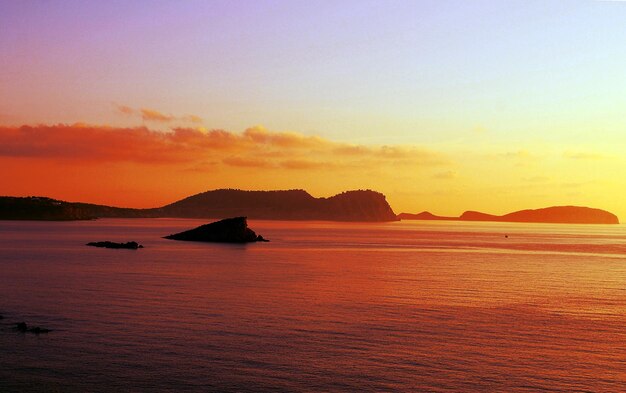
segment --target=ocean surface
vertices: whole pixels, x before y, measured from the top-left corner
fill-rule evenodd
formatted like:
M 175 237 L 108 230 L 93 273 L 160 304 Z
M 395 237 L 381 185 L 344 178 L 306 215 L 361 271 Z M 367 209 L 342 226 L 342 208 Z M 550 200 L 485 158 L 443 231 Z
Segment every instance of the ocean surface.
M 407 391 L 430 392 L 626 392 L 626 226 L 435 222 L 419 221 L 376 224 L 250 221 L 249 226 L 272 242 L 241 245 L 177 242 L 160 237 L 203 224 L 208 220 L 159 219 L 106 219 L 82 222 L 0 222 L 0 380 L 0 392 L 196 392 L 366 392 Z M 104 240 L 137 241 L 146 247 L 138 251 L 89 248 L 84 243 Z M 12 328 L 18 321 L 54 330 L 47 334 L 19 333 Z

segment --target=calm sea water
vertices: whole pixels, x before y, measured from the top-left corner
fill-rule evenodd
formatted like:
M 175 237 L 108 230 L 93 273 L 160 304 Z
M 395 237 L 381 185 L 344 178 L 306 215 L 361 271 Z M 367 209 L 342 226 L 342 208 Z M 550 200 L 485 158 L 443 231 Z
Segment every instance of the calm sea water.
M 0 222 L 0 336 L 0 391 L 83 392 L 114 391 L 279 391 L 555 392 L 626 392 L 626 227 L 426 222 L 421 221 L 378 224 L 249 221 L 250 226 L 272 242 L 246 245 L 203 244 L 165 240 L 161 236 L 191 228 L 207 221 L 164 219 L 106 220 L 83 222 Z M 88 248 L 83 243 L 102 240 L 138 241 L 146 247 L 137 251 Z M 55 330 L 47 335 L 21 334 L 11 329 L 19 321 Z

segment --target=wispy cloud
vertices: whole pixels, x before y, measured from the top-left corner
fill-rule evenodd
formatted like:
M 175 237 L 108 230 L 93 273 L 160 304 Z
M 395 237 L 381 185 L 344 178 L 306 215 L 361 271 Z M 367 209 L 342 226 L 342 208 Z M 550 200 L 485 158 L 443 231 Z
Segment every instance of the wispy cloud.
M 292 160 L 287 160 L 280 162 L 280 167 L 288 169 L 304 170 L 311 169 L 329 169 L 335 167 L 336 165 L 330 162 L 324 162 L 305 159 L 290 159 Z
M 432 177 L 434 179 L 443 180 L 447 180 L 456 178 L 458 175 L 457 171 L 449 170 L 447 171 L 439 172 L 434 174 Z
M 262 126 L 254 126 L 244 131 L 243 136 L 248 138 L 257 143 L 274 145 L 279 147 L 290 148 L 311 148 L 325 146 L 328 141 L 315 136 L 307 136 L 291 132 L 270 132 Z
M 230 166 L 240 167 L 263 168 L 268 168 L 273 166 L 272 163 L 267 160 L 255 158 L 251 158 L 235 156 L 236 157 L 227 157 L 222 160 L 223 163 Z
M 117 112 L 125 116 L 135 116 L 147 122 L 168 123 L 176 122 L 181 123 L 187 123 L 200 124 L 204 121 L 199 115 L 190 114 L 179 116 L 175 116 L 171 114 L 167 114 L 157 110 L 149 108 L 143 108 L 137 109 L 124 105 L 115 104 L 115 108 Z
M 135 110 L 132 108 L 128 106 L 122 105 L 117 105 L 116 108 L 121 114 L 128 115 L 133 115 L 135 114 Z
M 150 109 L 146 108 L 142 108 L 140 111 L 142 119 L 146 121 L 166 122 L 170 122 L 176 119 L 171 115 L 167 115 L 155 110 Z
M 607 157 L 601 154 L 593 152 L 575 151 L 567 151 L 564 153 L 564 157 L 569 159 L 582 160 L 599 160 L 607 158 Z
M 409 166 L 414 170 L 424 167 L 444 166 L 450 162 L 447 156 L 437 152 L 413 146 L 351 145 L 322 138 L 293 132 L 274 132 L 258 126 L 250 128 L 241 133 L 190 127 L 176 127 L 166 131 L 152 130 L 146 127 L 135 127 L 125 128 L 80 124 L 59 124 L 16 127 L 0 126 L 0 157 L 22 157 L 61 160 L 79 160 L 85 162 L 132 162 L 154 164 L 186 163 L 186 168 L 212 168 L 218 165 L 229 167 L 298 170 L 324 170 L 344 168 L 373 169 L 384 167 Z M 451 171 L 444 176 L 453 176 Z
M 522 180 L 529 183 L 544 183 L 550 181 L 550 177 L 546 176 L 541 176 L 540 175 L 536 176 L 524 177 Z
M 203 120 L 200 116 L 194 115 L 186 115 L 188 116 L 184 116 L 183 119 L 193 123 L 198 123 L 198 124 L 203 122 Z
M 531 153 L 526 150 L 519 150 L 515 151 L 511 151 L 502 153 L 499 155 L 501 158 L 512 159 L 519 159 L 523 160 L 530 159 L 534 157 Z

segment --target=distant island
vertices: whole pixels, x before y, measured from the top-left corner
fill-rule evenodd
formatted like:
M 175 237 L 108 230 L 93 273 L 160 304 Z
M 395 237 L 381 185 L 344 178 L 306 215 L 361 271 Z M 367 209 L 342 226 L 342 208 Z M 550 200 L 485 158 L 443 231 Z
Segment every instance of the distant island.
M 216 218 L 246 216 L 251 219 L 290 220 L 364 221 L 371 222 L 397 221 L 398 219 L 383 194 L 369 190 L 348 191 L 328 198 L 316 198 L 303 190 L 257 191 L 248 191 L 233 189 L 219 189 L 194 195 L 161 207 L 146 209 L 123 208 L 92 204 L 61 201 L 45 197 L 0 197 L 0 220 L 85 220 L 101 218 L 158 218 L 165 217 L 188 218 Z
M 593 208 L 576 206 L 555 206 L 538 209 L 530 209 L 517 211 L 500 216 L 483 213 L 475 211 L 467 211 L 458 217 L 453 217 L 437 216 L 427 211 L 417 214 L 401 213 L 397 217 L 402 220 L 440 220 L 463 221 L 517 222 L 532 223 L 557 223 L 580 224 L 620 224 L 617 216 L 607 211 Z

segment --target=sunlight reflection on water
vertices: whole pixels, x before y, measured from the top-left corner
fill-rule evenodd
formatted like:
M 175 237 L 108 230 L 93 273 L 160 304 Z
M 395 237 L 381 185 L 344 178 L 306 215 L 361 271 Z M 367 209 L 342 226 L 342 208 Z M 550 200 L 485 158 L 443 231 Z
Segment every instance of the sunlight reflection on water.
M 626 313 L 626 228 L 622 226 L 583 226 L 527 224 L 410 222 L 371 224 L 251 221 L 250 226 L 272 242 L 259 244 L 228 245 L 168 241 L 160 237 L 206 222 L 197 220 L 157 219 L 116 220 L 111 219 L 86 222 L 0 222 L 0 354 L 0 391 L 392 391 L 402 390 L 445 391 L 624 391 L 626 384 Z M 137 241 L 147 248 L 137 251 L 97 249 L 83 246 L 87 241 Z M 47 335 L 18 334 L 10 327 L 19 320 L 55 330 Z

